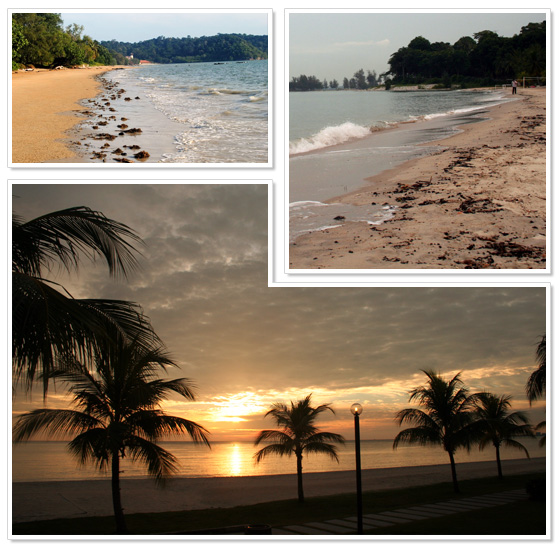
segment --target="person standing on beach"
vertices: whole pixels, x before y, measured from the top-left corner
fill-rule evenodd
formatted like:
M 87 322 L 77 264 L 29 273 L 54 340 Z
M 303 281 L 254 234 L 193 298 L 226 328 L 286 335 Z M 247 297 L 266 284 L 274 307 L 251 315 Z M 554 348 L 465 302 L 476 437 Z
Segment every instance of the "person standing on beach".
M 512 94 L 516 94 L 517 93 L 517 89 L 518 83 L 516 79 L 515 78 L 512 82 Z

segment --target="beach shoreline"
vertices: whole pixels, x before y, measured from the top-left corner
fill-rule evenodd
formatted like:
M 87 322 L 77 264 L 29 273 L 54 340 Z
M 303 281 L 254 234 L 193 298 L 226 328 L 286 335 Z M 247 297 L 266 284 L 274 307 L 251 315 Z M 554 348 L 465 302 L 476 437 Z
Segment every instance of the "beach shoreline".
M 151 479 L 121 479 L 121 490 L 123 505 L 126 514 L 226 508 L 297 498 L 296 474 L 283 474 L 264 476 L 198 478 L 172 478 L 164 488 L 158 488 Z M 54 519 L 112 515 L 111 484 L 108 480 L 99 480 L 48 482 L 18 482 L 12 484 L 12 519 L 14 523 Z M 370 469 L 361 471 L 363 491 L 380 491 L 447 482 L 451 483 L 450 464 Z M 304 489 L 307 497 L 322 496 L 352 492 L 355 481 L 355 471 L 334 471 L 336 472 L 304 473 Z M 512 459 L 502 461 L 504 475 L 511 475 L 531 473 L 540 474 L 546 472 L 546 458 Z M 496 461 L 457 463 L 458 481 L 462 480 L 496 476 Z
M 504 103 L 490 108 L 482 121 L 461 126 L 459 132 L 445 139 L 428 143 L 441 149 L 430 155 L 414 159 L 367 179 L 359 190 L 324 201 L 332 205 L 386 205 L 398 208 L 393 218 L 378 225 L 371 225 L 366 222 L 344 222 L 338 226 L 301 235 L 289 244 L 289 270 L 332 269 L 539 269 L 546 268 L 546 89 L 521 89 L 517 101 Z
M 94 98 L 102 92 L 102 83 L 96 78 L 110 71 L 124 67 L 116 66 L 101 66 L 76 69 L 66 69 L 58 70 L 38 69 L 27 72 L 12 72 L 12 134 L 11 138 L 12 156 L 11 163 L 87 162 L 85 158 L 80 157 L 72 147 L 70 133 L 82 122 L 88 118 L 87 110 L 81 102 L 85 100 Z

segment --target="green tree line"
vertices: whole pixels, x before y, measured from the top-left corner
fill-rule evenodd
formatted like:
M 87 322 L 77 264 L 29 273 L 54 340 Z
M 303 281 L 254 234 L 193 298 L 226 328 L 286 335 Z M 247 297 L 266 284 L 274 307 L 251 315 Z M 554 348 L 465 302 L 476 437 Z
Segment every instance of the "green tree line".
M 126 56 L 132 55 L 137 59 L 145 59 L 152 62 L 165 64 L 170 63 L 206 62 L 211 61 L 230 61 L 256 59 L 266 59 L 268 55 L 268 38 L 265 34 L 261 36 L 241 34 L 219 34 L 215 36 L 194 38 L 190 36 L 179 38 L 167 38 L 163 36 L 135 43 L 121 42 L 114 40 L 101 42 L 101 44 L 113 52 Z
M 113 53 L 99 43 L 83 33 L 83 27 L 75 24 L 63 28 L 63 21 L 60 14 L 52 13 L 13 13 L 12 18 L 12 70 L 31 65 L 40 67 L 69 66 L 87 64 L 114 65 L 120 62 Z
M 421 36 L 414 38 L 407 47 L 402 47 L 391 55 L 388 63 L 390 68 L 383 76 L 393 84 L 401 84 L 440 83 L 448 87 L 454 84 L 465 85 L 488 85 L 525 76 L 538 77 L 546 77 L 546 22 L 531 23 L 521 28 L 520 32 L 512 37 L 503 37 L 492 31 L 486 30 L 475 33 L 473 37 L 463 36 L 453 44 L 438 42 L 433 43 Z
M 33 66 L 41 67 L 72 66 L 85 64 L 92 65 L 126 65 L 137 64 L 141 58 L 157 63 L 180 63 L 210 61 L 226 61 L 256 59 L 266 59 L 268 55 L 268 35 L 227 34 L 219 34 L 215 36 L 194 38 L 189 36 L 184 38 L 170 38 L 160 37 L 136 43 L 120 42 L 116 40 L 98 42 L 85 34 L 82 26 L 74 24 L 64 27 L 61 15 L 56 13 L 13 13 L 12 18 L 12 69 Z
M 520 32 L 512 37 L 502 37 L 492 31 L 486 30 L 475 33 L 473 37 L 467 36 L 461 37 L 453 44 L 441 42 L 432 42 L 421 36 L 414 38 L 406 47 L 402 47 L 391 55 L 388 62 L 390 70 L 378 76 L 375 71 L 359 69 L 351 78 L 344 77 L 342 83 L 343 89 L 369 89 L 384 83 L 388 88 L 392 85 L 414 85 L 431 83 L 448 88 L 453 86 L 461 87 L 489 86 L 516 78 L 531 77 L 546 77 L 546 22 L 531 23 L 521 28 Z M 305 91 L 339 87 L 337 80 L 322 83 L 317 77 L 302 75 L 293 78 L 289 85 L 289 91 Z

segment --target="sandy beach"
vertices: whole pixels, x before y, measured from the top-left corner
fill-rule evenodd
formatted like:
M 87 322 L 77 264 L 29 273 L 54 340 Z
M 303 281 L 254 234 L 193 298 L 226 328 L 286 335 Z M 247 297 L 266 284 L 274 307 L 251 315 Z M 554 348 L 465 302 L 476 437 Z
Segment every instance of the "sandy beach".
M 94 97 L 100 92 L 102 86 L 94 77 L 116 67 L 93 67 L 82 69 L 45 70 L 40 69 L 28 72 L 17 72 L 12 74 L 12 163 L 68 162 L 81 162 L 69 147 L 69 136 L 67 132 L 80 122 L 86 118 L 87 109 L 77 102 Z
M 519 90 L 518 100 L 493 107 L 487 115 L 489 120 L 463 126 L 460 133 L 439 142 L 430 143 L 444 148 L 433 155 L 413 160 L 368 179 L 360 190 L 325 201 L 330 204 L 383 205 L 398 207 L 392 219 L 379 225 L 371 225 L 366 222 L 344 222 L 338 227 L 303 234 L 290 244 L 290 269 L 546 269 L 546 90 L 542 88 Z
M 165 488 L 158 488 L 151 479 L 124 479 L 121 488 L 124 509 L 126 514 L 217 508 L 225 508 L 278 500 L 297 498 L 297 484 L 295 475 L 261 476 L 210 478 L 177 478 L 170 481 Z M 12 483 L 12 522 L 22 522 L 49 519 L 112 515 L 110 480 Z M 364 491 L 378 491 L 444 482 L 451 482 L 450 465 L 441 465 L 372 469 L 362 471 L 362 485 Z M 350 471 L 304 474 L 304 491 L 308 497 L 352 492 L 355 485 L 355 471 Z M 546 458 L 506 460 L 502 462 L 505 475 L 546 472 Z M 494 461 L 457 464 L 457 469 L 459 480 L 496 476 L 496 465 Z

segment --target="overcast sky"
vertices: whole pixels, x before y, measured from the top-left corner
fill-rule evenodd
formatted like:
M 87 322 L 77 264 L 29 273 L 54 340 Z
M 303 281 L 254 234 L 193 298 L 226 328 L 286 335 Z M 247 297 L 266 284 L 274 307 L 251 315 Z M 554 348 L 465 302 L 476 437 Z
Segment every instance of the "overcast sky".
M 267 13 L 256 13 L 258 10 L 239 10 L 235 13 L 226 13 L 215 10 L 210 13 L 199 13 L 187 10 L 150 11 L 146 13 L 136 13 L 132 10 L 106 10 L 106 13 L 70 13 L 61 12 L 65 27 L 74 23 L 84 27 L 84 33 L 98 41 L 115 40 L 125 42 L 137 42 L 162 36 L 167 37 L 185 37 L 189 35 L 193 37 L 210 36 L 220 33 L 238 33 L 262 35 L 268 35 Z
M 84 263 L 80 272 L 69 281 L 56 273 L 52 275 L 77 297 L 117 298 L 139 302 L 182 370 L 173 375 L 190 377 L 198 387 L 197 403 L 166 403 L 166 409 L 201 423 L 211 431 L 214 439 L 253 439 L 258 430 L 272 426 L 262 416 L 273 402 L 299 399 L 313 392 L 313 403 L 332 403 L 338 414 L 321 425 L 352 438 L 349 405 L 359 400 L 364 406 L 362 429 L 364 439 L 392 437 L 399 431 L 393 420 L 396 412 L 407 405 L 408 391 L 425 382 L 420 369 L 433 369 L 449 377 L 460 371 L 471 391 L 485 390 L 513 395 L 515 409 L 529 410 L 523 387 L 535 366 L 535 348 L 545 330 L 545 288 L 463 288 L 311 287 L 267 288 L 267 212 L 268 190 L 266 185 L 146 184 L 133 185 L 121 184 L 90 185 L 16 184 L 12 188 L 14 210 L 27 219 L 64 207 L 86 205 L 128 225 L 144 239 L 142 270 L 125 282 L 111 281 L 104 266 Z M 542 401 L 532 407 L 535 423 L 545 418 Z M 32 407 L 18 396 L 14 410 L 21 412 Z M 48 406 L 56 406 L 59 397 L 50 394 Z
M 546 18 L 544 13 L 461 13 L 456 9 L 451 13 L 292 13 L 289 17 L 289 76 L 314 75 L 321 79 L 337 79 L 340 83 L 344 77 L 351 78 L 356 71 L 362 68 L 366 71 L 375 70 L 378 75 L 388 70 L 388 60 L 393 53 L 406 46 L 417 36 L 422 36 L 432 42 L 445 42 L 453 44 L 463 36 L 473 37 L 473 33 L 489 30 L 508 37 L 519 34 L 521 27 L 531 22 L 543 22 Z

